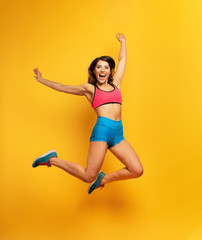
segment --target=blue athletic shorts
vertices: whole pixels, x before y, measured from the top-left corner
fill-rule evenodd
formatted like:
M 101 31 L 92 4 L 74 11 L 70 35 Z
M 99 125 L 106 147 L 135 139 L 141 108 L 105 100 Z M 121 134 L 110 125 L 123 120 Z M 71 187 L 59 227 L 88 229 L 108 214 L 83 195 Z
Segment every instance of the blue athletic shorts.
M 104 117 L 98 116 L 97 119 L 97 121 L 94 127 L 90 138 L 90 142 L 93 141 L 100 141 L 107 142 L 108 146 L 108 148 L 110 148 L 114 146 L 123 140 L 124 140 L 123 133 L 123 128 L 122 121 L 117 121 Z

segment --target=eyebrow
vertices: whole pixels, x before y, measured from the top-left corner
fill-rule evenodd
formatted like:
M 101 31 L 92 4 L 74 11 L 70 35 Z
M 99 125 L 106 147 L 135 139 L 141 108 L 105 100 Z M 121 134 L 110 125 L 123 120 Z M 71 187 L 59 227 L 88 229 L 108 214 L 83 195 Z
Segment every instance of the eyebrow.
M 104 67 L 109 67 L 109 65 L 104 65 Z M 96 66 L 103 66 L 100 64 L 98 65 Z

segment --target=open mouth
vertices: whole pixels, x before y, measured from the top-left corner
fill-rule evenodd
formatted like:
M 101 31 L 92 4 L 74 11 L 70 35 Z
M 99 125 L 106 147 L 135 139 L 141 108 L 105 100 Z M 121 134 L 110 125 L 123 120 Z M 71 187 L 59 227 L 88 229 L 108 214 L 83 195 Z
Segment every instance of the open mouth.
M 106 75 L 104 74 L 99 74 L 99 77 L 106 77 Z

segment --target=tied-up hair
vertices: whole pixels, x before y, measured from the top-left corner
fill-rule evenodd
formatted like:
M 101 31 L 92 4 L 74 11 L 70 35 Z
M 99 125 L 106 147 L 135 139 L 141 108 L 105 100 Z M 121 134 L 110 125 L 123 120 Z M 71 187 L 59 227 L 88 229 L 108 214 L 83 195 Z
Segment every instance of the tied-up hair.
M 93 60 L 88 69 L 88 75 L 89 73 L 88 79 L 88 83 L 95 85 L 95 84 L 97 80 L 95 74 L 94 75 L 93 71 L 96 66 L 98 61 L 100 60 L 108 62 L 108 63 L 110 67 L 110 74 L 108 80 L 108 82 L 112 82 L 113 81 L 113 77 L 115 66 L 115 62 L 113 58 L 109 56 L 103 56 L 99 57 Z

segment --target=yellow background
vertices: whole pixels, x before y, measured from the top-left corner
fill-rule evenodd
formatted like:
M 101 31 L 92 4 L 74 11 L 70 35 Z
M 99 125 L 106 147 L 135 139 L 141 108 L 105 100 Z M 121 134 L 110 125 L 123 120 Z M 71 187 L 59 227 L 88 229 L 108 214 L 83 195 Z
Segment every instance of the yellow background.
M 0 172 L 0 240 L 45 239 L 95 239 L 180 240 L 202 240 L 202 183 L 201 164 L 202 153 L 201 149 L 202 137 L 202 82 L 202 4 L 200 0 L 178 0 L 162 1 L 138 0 L 67 1 L 63 0 L 53 1 L 13 1 L 1 1 L 1 35 L 0 39 L 1 51 L 1 149 Z M 57 168 L 42 167 L 33 169 L 31 165 L 36 157 L 51 149 L 56 149 L 60 158 L 77 162 L 85 166 L 90 134 L 96 120 L 93 110 L 85 98 L 57 92 L 37 82 L 34 77 L 33 68 L 38 67 L 44 78 L 66 84 L 76 85 L 87 82 L 87 70 L 92 60 L 100 55 L 111 55 L 117 63 L 120 45 L 114 35 L 119 32 L 124 32 L 127 38 L 127 49 L 128 57 L 126 70 L 122 86 L 124 136 L 133 146 L 144 166 L 144 175 L 139 179 L 115 182 L 107 185 L 102 191 L 97 190 L 91 195 L 87 194 L 88 185 Z M 108 151 L 102 170 L 107 173 L 114 171 L 123 165 Z

